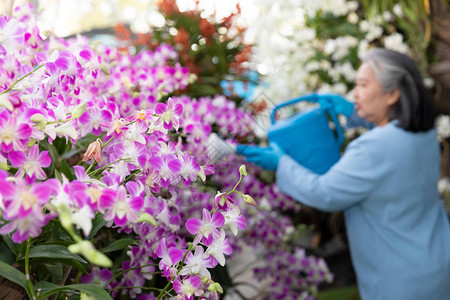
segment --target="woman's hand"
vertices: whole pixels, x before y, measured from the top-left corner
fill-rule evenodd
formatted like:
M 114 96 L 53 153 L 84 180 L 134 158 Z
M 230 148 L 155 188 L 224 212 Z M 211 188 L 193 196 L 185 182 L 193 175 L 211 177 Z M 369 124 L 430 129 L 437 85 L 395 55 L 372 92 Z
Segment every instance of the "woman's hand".
M 324 95 L 320 95 L 320 97 L 318 101 L 321 105 L 321 107 L 323 107 L 327 105 L 331 105 L 333 107 L 337 114 L 341 114 L 346 116 L 348 118 L 352 113 L 354 109 L 354 104 L 339 95 L 335 94 L 322 94 Z
M 249 145 L 238 145 L 236 151 L 238 154 L 242 154 L 246 157 L 246 161 L 251 162 L 267 170 L 276 170 L 278 165 L 279 159 L 286 153 L 275 143 L 271 143 L 269 147 L 265 147 L 265 148 L 257 146 Z

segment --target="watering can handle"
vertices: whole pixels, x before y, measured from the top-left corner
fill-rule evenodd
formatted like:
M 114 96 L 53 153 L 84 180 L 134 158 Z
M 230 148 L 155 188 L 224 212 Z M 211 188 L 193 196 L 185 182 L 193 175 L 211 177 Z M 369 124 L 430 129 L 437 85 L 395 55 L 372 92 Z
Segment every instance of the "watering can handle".
M 276 111 L 281 108 L 303 101 L 315 102 L 319 102 L 319 100 L 323 100 L 323 102 L 319 104 L 328 106 L 327 110 L 332 120 L 335 124 L 336 129 L 337 133 L 338 144 L 341 145 L 343 144 L 344 136 L 343 131 L 338 120 L 337 114 L 332 102 L 326 100 L 328 95 L 320 95 L 316 93 L 311 93 L 311 94 L 304 96 L 292 99 L 274 107 L 271 114 L 271 124 L 273 124 L 277 121 L 275 119 Z

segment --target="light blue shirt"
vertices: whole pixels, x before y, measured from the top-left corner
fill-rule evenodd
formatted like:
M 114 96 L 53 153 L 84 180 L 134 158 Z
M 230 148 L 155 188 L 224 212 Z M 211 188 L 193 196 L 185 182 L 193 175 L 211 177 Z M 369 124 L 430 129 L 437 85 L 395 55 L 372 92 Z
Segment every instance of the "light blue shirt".
M 325 211 L 344 210 L 351 255 L 357 278 L 359 290 L 363 300 L 450 300 L 450 227 L 448 217 L 439 198 L 437 183 L 439 179 L 440 151 L 434 129 L 424 133 L 411 133 L 397 127 L 392 122 L 382 127 L 376 127 L 350 143 L 341 159 L 326 173 L 322 175 L 315 174 L 297 163 L 287 155 L 281 156 L 277 171 L 277 184 L 282 191 L 309 206 Z

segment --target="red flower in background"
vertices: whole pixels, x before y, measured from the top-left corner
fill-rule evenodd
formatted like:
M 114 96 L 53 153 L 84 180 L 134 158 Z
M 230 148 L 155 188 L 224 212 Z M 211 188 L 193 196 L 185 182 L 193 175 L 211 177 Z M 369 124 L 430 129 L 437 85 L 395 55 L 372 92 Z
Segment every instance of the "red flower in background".
M 187 30 L 183 28 L 179 28 L 178 31 L 177 35 L 174 38 L 174 42 L 183 46 L 183 50 L 187 50 L 189 47 L 189 34 Z
M 199 24 L 199 28 L 202 35 L 203 36 L 209 41 L 212 36 L 216 33 L 216 27 L 206 19 L 202 18 L 201 19 Z
M 126 41 L 130 40 L 131 36 L 131 32 L 127 29 L 125 25 L 121 23 L 118 23 L 115 27 L 116 38 L 119 40 L 123 40 Z
M 179 13 L 179 10 L 176 0 L 163 0 L 159 3 L 159 7 L 161 11 L 162 12 L 169 16 L 176 13 Z

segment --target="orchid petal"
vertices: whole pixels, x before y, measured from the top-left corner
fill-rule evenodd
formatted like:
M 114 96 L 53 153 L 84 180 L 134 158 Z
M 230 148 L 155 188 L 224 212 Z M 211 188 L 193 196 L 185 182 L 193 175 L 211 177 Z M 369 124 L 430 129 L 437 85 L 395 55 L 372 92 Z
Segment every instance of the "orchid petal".
M 225 219 L 222 213 L 220 212 L 215 212 L 212 217 L 212 224 L 217 227 L 220 227 L 224 225 Z
M 9 154 L 9 159 L 13 167 L 20 167 L 26 162 L 27 158 L 24 152 L 20 151 L 11 151 Z
M 199 231 L 202 225 L 202 223 L 199 219 L 195 218 L 190 218 L 192 219 L 187 220 L 185 226 L 188 231 L 192 234 L 197 234 Z

